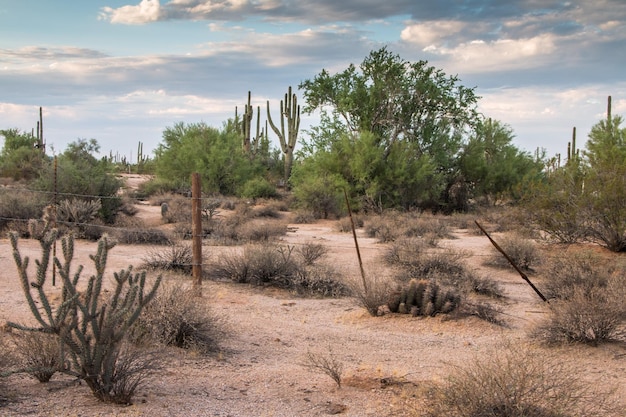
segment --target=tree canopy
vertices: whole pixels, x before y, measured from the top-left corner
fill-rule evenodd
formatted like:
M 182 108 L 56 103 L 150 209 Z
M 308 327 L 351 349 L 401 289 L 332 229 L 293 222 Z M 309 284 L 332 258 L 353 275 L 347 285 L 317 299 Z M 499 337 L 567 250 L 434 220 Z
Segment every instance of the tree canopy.
M 384 48 L 371 52 L 358 67 L 351 63 L 346 70 L 331 75 L 326 69 L 310 80 L 300 83 L 306 101 L 305 112 L 321 111 L 321 124 L 310 129 L 308 141 L 304 141 L 299 162 L 292 179 L 294 187 L 309 180 L 304 177 L 331 173 L 340 177 L 350 186 L 350 192 L 357 194 L 365 207 L 388 208 L 425 208 L 447 212 L 466 209 L 468 200 L 477 194 L 503 195 L 524 177 L 541 168 L 529 155 L 518 150 L 512 143 L 513 133 L 506 125 L 483 118 L 477 111 L 478 99 L 473 88 L 464 87 L 456 76 L 449 76 L 425 61 L 409 62 Z

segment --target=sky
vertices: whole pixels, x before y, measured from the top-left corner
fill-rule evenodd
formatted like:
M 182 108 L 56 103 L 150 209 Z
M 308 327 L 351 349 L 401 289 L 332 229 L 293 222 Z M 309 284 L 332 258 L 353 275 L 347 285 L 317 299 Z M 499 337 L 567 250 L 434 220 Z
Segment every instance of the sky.
M 541 147 L 550 155 L 565 154 L 575 126 L 579 147 L 584 143 L 592 126 L 606 116 L 608 96 L 612 96 L 612 113 L 626 116 L 626 0 L 170 0 L 0 0 L 0 129 L 16 128 L 27 133 L 36 127 L 42 106 L 44 135 L 49 154 L 63 152 L 68 144 L 79 139 L 97 139 L 103 154 L 121 154 L 133 161 L 140 141 L 145 155 L 161 144 L 163 130 L 179 122 L 191 123 L 204 122 L 218 128 L 246 103 L 248 91 L 252 91 L 252 105 L 263 107 L 268 99 L 275 115 L 288 86 L 292 86 L 302 104 L 302 92 L 296 89 L 302 81 L 315 78 L 324 68 L 332 74 L 361 63 L 370 52 L 384 47 L 409 62 L 424 60 L 451 76 L 457 76 L 463 86 L 475 88 L 481 113 L 510 126 L 515 136 L 513 144 L 530 153 Z M 317 115 L 302 115 L 301 137 L 306 139 L 306 129 L 318 123 Z

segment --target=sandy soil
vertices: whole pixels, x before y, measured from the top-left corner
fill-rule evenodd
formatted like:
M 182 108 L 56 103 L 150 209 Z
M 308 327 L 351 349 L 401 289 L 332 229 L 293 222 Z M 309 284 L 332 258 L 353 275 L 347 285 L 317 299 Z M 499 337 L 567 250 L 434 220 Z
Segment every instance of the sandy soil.
M 0 406 L 1 416 L 273 416 L 317 416 L 335 414 L 350 416 L 416 416 L 428 385 L 445 377 L 447 363 L 463 363 L 507 340 L 520 344 L 528 343 L 527 331 L 546 313 L 545 307 L 529 287 L 513 272 L 486 268 L 481 264 L 490 249 L 488 239 L 458 230 L 457 239 L 442 241 L 441 245 L 468 251 L 467 262 L 481 274 L 487 274 L 503 284 L 508 296 L 502 305 L 507 326 L 499 326 L 475 319 L 415 318 L 404 315 L 370 316 L 351 299 L 304 299 L 284 291 L 250 287 L 246 285 L 205 281 L 203 285 L 203 299 L 228 322 L 230 330 L 219 355 L 204 357 L 174 349 L 168 350 L 165 369 L 139 389 L 134 405 L 125 407 L 99 403 L 84 384 L 78 386 L 63 376 L 55 376 L 50 383 L 42 384 L 24 374 L 7 378 L 11 401 Z M 562 360 L 574 363 L 582 369 L 580 376 L 591 383 L 617 386 L 620 402 L 625 398 L 626 350 L 622 345 L 606 344 L 598 347 L 573 346 L 556 349 Z M 309 241 L 322 242 L 330 248 L 327 260 L 351 279 L 360 279 L 352 235 L 337 232 L 333 221 L 321 221 L 315 224 L 297 225 L 284 239 L 285 243 L 295 245 Z M 24 322 L 30 315 L 19 284 L 8 240 L 0 238 L 0 320 Z M 343 384 L 339 389 L 327 375 L 314 372 L 302 366 L 307 352 L 327 354 L 329 347 L 344 365 Z M 118 245 L 110 251 L 108 273 L 140 263 L 151 247 Z M 380 256 L 385 247 L 360 233 L 359 240 L 367 274 L 384 273 Z M 88 255 L 95 252 L 95 243 L 79 241 L 75 263 L 86 265 L 85 277 L 90 273 Z M 19 244 L 23 255 L 38 256 L 37 241 L 22 239 Z M 140 206 L 139 217 L 155 220 L 159 215 L 158 207 Z M 219 256 L 220 248 L 208 246 L 203 249 L 205 257 Z M 52 293 L 61 291 L 58 285 L 48 289 Z

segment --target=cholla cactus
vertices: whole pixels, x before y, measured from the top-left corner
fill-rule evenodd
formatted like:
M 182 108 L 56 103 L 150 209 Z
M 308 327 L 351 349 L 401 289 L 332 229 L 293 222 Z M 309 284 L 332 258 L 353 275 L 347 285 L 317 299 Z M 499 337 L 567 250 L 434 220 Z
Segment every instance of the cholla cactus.
M 120 403 L 128 403 L 136 385 L 129 385 L 131 391 L 119 388 L 125 384 L 120 378 L 132 378 L 128 373 L 119 372 L 121 342 L 127 330 L 136 321 L 145 305 L 153 299 L 161 280 L 160 275 L 150 290 L 145 292 L 146 272 L 133 274 L 132 267 L 114 274 L 116 285 L 111 298 L 104 301 L 101 293 L 108 252 L 114 246 L 106 235 L 99 240 L 96 254 L 90 256 L 97 272 L 88 279 L 86 290 L 79 292 L 78 285 L 83 268 L 82 264 L 73 272 L 71 265 L 74 254 L 74 239 L 72 235 L 64 236 L 61 241 L 62 245 L 63 261 L 55 256 L 53 260 L 63 282 L 61 303 L 53 308 L 44 288 L 51 259 L 51 248 L 58 235 L 58 230 L 46 228 L 39 239 L 42 251 L 41 259 L 36 260 L 36 276 L 32 282 L 28 276 L 29 258 L 20 256 L 17 233 L 10 233 L 13 254 L 26 299 L 37 325 L 29 327 L 14 323 L 8 323 L 12 327 L 28 331 L 38 331 L 58 336 L 72 359 L 72 368 L 66 371 L 84 380 L 97 398 L 104 401 Z

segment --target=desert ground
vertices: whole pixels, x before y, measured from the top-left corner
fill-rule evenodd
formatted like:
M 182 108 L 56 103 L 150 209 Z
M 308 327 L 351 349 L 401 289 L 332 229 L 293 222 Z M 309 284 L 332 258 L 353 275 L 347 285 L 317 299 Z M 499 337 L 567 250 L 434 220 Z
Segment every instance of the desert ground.
M 502 284 L 506 297 L 500 303 L 504 325 L 493 324 L 474 317 L 416 317 L 394 314 L 372 317 L 352 298 L 304 298 L 283 290 L 207 280 L 202 282 L 202 301 L 210 304 L 214 313 L 223 318 L 229 328 L 217 354 L 205 356 L 173 348 L 167 349 L 165 367 L 138 389 L 133 406 L 122 406 L 100 403 L 84 384 L 80 385 L 67 376 L 57 375 L 48 383 L 40 383 L 25 374 L 13 375 L 3 380 L 8 397 L 0 406 L 1 416 L 260 416 L 319 416 L 336 414 L 346 416 L 418 416 L 429 387 L 445 378 L 451 365 L 466 363 L 508 343 L 523 347 L 537 345 L 527 334 L 547 313 L 547 307 L 515 271 L 485 267 L 483 261 L 493 248 L 485 236 L 462 229 L 453 232 L 455 238 L 439 242 L 439 246 L 461 249 L 466 253 L 466 262 L 480 274 L 487 275 Z M 593 386 L 615 387 L 615 404 L 626 404 L 626 345 L 619 343 L 606 343 L 598 346 L 570 345 L 559 347 L 539 348 L 580 369 L 579 377 Z M 325 244 L 330 249 L 325 260 L 339 270 L 346 279 L 361 279 L 352 234 L 337 231 L 335 221 L 324 220 L 311 224 L 296 224 L 282 240 L 283 244 L 296 245 L 311 241 Z M 8 239 L 2 237 L 0 244 L 0 321 L 26 322 L 31 318 L 18 278 Z M 152 246 L 118 244 L 109 253 L 108 274 L 141 263 Z M 303 366 L 308 352 L 323 354 L 331 350 L 343 365 L 342 384 L 339 388 L 329 376 Z M 387 246 L 357 230 L 366 274 L 385 274 L 382 255 Z M 75 265 L 85 265 L 84 277 L 92 273 L 89 255 L 95 252 L 96 242 L 77 241 Z M 159 206 L 139 205 L 138 217 L 158 226 L 160 220 Z M 21 255 L 39 256 L 37 240 L 20 239 Z M 209 260 L 232 248 L 203 246 L 203 257 Z M 191 278 L 165 274 L 165 280 L 190 282 Z M 60 292 L 60 287 L 48 284 L 50 293 Z M 537 273 L 531 279 L 540 281 L 546 278 Z

